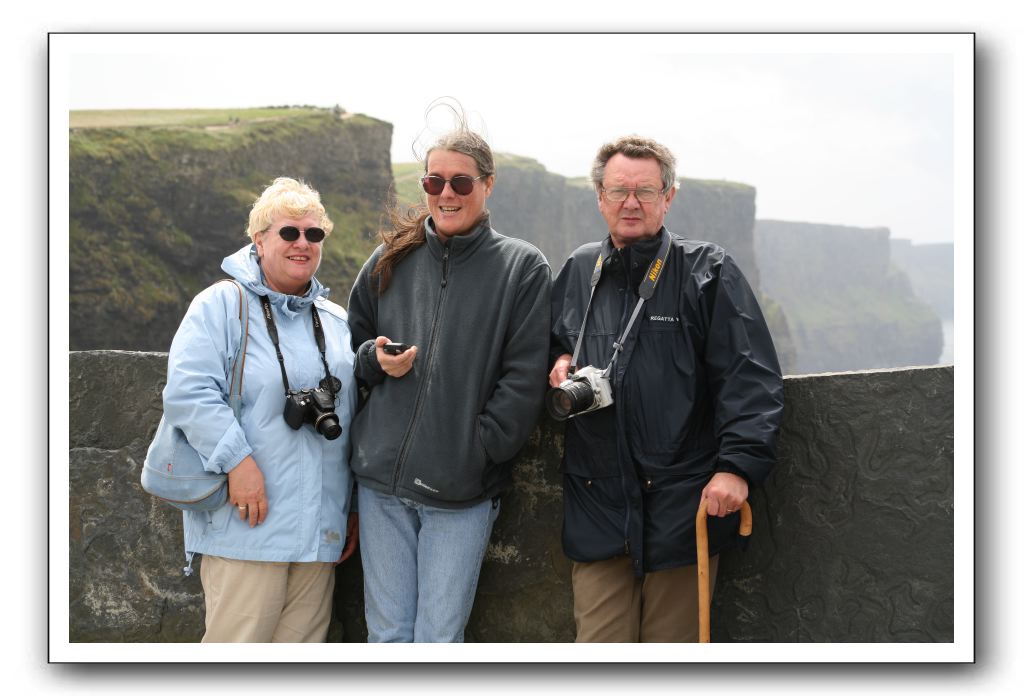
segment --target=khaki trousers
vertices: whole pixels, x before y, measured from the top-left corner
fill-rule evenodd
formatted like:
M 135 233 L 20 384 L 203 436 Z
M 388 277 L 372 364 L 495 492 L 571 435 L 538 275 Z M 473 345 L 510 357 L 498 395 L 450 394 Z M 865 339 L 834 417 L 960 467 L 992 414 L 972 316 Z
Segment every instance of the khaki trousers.
M 334 564 L 318 562 L 298 563 L 246 561 L 203 555 L 200 576 L 205 596 L 206 630 L 201 642 L 324 642 L 330 618 L 334 583 Z
M 642 579 L 634 576 L 630 557 L 623 556 L 592 563 L 574 563 L 572 574 L 575 619 L 577 631 L 576 642 L 699 642 L 699 603 L 696 565 L 648 573 Z M 718 559 L 716 555 L 710 558 L 709 568 L 711 594 L 716 580 Z

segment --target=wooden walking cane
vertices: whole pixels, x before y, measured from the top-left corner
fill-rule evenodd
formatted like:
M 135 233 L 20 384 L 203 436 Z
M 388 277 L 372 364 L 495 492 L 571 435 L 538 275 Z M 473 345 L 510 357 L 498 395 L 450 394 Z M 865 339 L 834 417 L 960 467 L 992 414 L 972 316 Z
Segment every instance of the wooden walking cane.
M 699 643 L 710 643 L 710 590 L 709 567 L 709 554 L 707 530 L 707 499 L 703 499 L 700 504 L 696 519 L 696 536 L 699 598 Z M 740 509 L 740 524 L 739 535 L 748 537 L 752 532 L 752 512 L 748 502 L 744 501 Z

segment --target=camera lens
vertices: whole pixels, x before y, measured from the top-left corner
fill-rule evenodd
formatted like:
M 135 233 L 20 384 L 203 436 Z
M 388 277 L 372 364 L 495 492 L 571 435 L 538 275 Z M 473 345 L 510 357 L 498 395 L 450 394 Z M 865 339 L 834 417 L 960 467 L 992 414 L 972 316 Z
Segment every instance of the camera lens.
M 547 409 L 552 418 L 560 421 L 565 420 L 572 415 L 587 410 L 594 402 L 594 393 L 587 382 L 574 381 L 569 384 L 549 390 L 546 396 L 546 403 Z
M 333 440 L 341 436 L 342 430 L 335 412 L 322 414 L 317 420 L 315 424 L 315 429 L 328 440 Z

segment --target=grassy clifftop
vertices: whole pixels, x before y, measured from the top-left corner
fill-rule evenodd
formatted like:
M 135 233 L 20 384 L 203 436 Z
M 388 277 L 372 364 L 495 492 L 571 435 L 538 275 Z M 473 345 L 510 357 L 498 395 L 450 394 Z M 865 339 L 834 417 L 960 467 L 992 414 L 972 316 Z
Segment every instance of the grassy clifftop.
M 225 274 L 219 269 L 222 258 L 248 242 L 245 232 L 249 207 L 267 184 L 280 175 L 304 179 L 319 191 L 336 228 L 325 246 L 320 278 L 332 291 L 332 298 L 345 305 L 353 278 L 372 248 L 390 182 L 390 123 L 329 109 L 283 107 L 241 110 L 72 112 L 70 120 L 70 341 L 72 349 L 123 348 L 165 351 L 190 299 L 199 290 Z

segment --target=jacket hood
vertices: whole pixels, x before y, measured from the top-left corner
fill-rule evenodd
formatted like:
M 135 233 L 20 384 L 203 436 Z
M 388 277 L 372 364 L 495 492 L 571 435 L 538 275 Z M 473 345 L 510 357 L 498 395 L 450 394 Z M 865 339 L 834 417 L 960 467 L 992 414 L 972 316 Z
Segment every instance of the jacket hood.
M 322 297 L 326 299 L 330 290 L 321 284 L 315 276 L 311 280 L 309 289 L 304 296 L 289 295 L 277 292 L 268 287 L 260 264 L 256 245 L 252 243 L 243 247 L 236 252 L 224 258 L 220 268 L 256 295 L 268 297 L 272 305 L 287 316 L 297 314 Z

